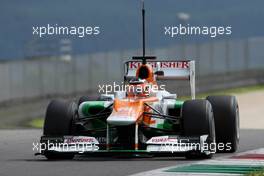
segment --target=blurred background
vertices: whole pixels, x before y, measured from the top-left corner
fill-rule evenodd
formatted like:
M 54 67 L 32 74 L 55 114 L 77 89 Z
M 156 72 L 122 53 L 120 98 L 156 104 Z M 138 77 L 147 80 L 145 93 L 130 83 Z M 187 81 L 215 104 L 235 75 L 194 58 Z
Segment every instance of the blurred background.
M 135 55 L 141 55 L 141 5 L 139 0 L 115 0 L 111 1 L 95 0 L 80 0 L 76 1 L 66 0 L 23 0 L 1 0 L 0 7 L 0 128 L 19 128 L 30 127 L 31 120 L 43 118 L 47 104 L 50 100 L 56 98 L 75 99 L 85 94 L 95 94 L 98 89 L 98 84 L 110 84 L 114 81 L 121 82 L 123 78 L 123 62 Z M 196 61 L 197 92 L 206 92 L 253 85 L 262 85 L 264 81 L 264 24 L 262 23 L 264 15 L 264 0 L 224 0 L 220 1 L 202 0 L 146 0 L 147 50 L 147 55 L 156 55 L 159 59 L 174 60 L 191 59 Z M 181 23 L 190 24 L 190 26 L 232 26 L 232 35 L 224 35 L 213 38 L 209 36 L 200 35 L 180 36 L 172 38 L 164 35 L 164 26 L 177 26 Z M 100 26 L 100 34 L 96 36 L 88 36 L 81 38 L 74 36 L 56 35 L 40 37 L 32 34 L 32 26 L 48 26 L 46 24 L 62 26 Z M 168 90 L 184 95 L 188 94 L 187 84 L 173 82 L 166 86 Z M 188 18 L 182 19 L 180 14 L 185 14 Z

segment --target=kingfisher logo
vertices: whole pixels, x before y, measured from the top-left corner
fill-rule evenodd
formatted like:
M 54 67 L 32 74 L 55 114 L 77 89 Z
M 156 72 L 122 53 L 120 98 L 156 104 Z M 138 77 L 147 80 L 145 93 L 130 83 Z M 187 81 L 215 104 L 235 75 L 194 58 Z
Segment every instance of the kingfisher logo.
M 160 66 L 159 67 L 164 69 L 169 68 L 186 69 L 190 68 L 189 67 L 189 61 L 163 61 L 159 62 L 147 62 L 147 64 L 151 65 L 152 68 L 157 68 L 159 63 Z M 129 69 L 137 69 L 142 63 L 138 61 L 131 61 L 133 62 L 129 62 L 128 65 Z

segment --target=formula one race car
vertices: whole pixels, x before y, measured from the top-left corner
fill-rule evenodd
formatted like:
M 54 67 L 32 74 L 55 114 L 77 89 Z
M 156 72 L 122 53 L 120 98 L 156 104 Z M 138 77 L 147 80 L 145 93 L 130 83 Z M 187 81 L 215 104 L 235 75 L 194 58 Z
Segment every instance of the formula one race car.
M 44 133 L 41 139 L 41 144 L 45 144 L 43 150 L 39 153 L 49 159 L 72 159 L 76 154 L 99 155 L 109 155 L 120 156 L 129 154 L 136 155 L 165 156 L 185 156 L 188 158 L 210 158 L 216 152 L 236 152 L 239 140 L 239 116 L 237 100 L 234 96 L 210 96 L 205 99 L 195 99 L 195 61 L 188 60 L 180 61 L 156 61 L 155 57 L 145 56 L 145 45 L 143 39 L 143 56 L 139 57 L 134 57 L 132 60 L 125 62 L 125 91 L 119 91 L 114 94 L 103 94 L 97 97 L 85 96 L 81 97 L 78 103 L 72 102 L 66 102 L 54 100 L 48 106 L 45 119 L 44 128 Z M 160 88 L 157 81 L 162 79 L 174 79 L 189 80 L 191 89 L 191 100 L 184 101 L 178 100 L 177 95 Z

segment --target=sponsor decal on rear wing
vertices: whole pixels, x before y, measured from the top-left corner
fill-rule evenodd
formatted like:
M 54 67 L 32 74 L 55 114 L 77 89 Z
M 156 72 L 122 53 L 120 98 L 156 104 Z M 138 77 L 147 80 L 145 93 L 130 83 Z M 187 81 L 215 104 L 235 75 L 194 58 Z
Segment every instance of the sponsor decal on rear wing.
M 149 61 L 146 63 L 152 67 L 154 72 L 157 71 L 161 71 L 165 74 L 162 76 L 158 76 L 158 79 L 190 79 L 192 72 L 194 73 L 195 69 L 195 61 L 191 61 L 185 60 L 187 61 Z M 133 61 L 127 61 L 125 64 L 125 69 L 126 73 L 125 74 L 128 78 L 130 77 L 134 77 L 136 76 L 136 72 L 137 68 L 143 63 L 140 61 L 135 61 L 131 60 Z
M 156 76 L 157 80 L 165 79 L 184 80 L 189 80 L 190 82 L 191 89 L 191 93 L 193 100 L 195 97 L 195 62 L 194 60 L 170 61 L 160 60 L 162 61 L 152 60 L 148 60 L 146 63 L 152 67 L 154 72 L 160 71 L 164 74 Z M 138 60 L 131 60 L 133 61 L 129 61 L 125 62 L 125 77 L 129 79 L 130 79 L 136 76 L 136 72 L 137 68 L 139 68 L 142 63 L 142 61 Z

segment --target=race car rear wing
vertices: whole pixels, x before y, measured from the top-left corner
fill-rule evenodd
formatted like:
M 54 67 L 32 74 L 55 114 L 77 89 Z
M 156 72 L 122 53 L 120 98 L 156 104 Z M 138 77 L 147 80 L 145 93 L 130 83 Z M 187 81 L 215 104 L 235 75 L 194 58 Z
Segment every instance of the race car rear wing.
M 156 79 L 159 80 L 173 79 L 174 80 L 188 80 L 190 81 L 191 93 L 192 99 L 195 99 L 195 61 L 193 60 L 172 61 L 167 61 L 163 60 L 157 61 L 159 60 L 148 60 L 147 63 L 148 65 L 152 66 L 154 73 L 156 73 Z M 138 60 L 133 60 L 129 61 L 126 61 L 124 65 L 125 65 L 125 79 L 130 79 L 136 77 L 136 71 L 138 67 L 142 64 L 142 61 Z

